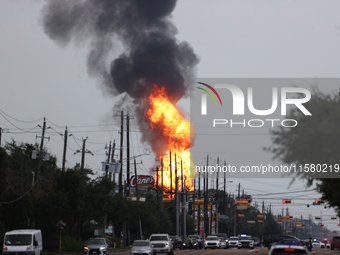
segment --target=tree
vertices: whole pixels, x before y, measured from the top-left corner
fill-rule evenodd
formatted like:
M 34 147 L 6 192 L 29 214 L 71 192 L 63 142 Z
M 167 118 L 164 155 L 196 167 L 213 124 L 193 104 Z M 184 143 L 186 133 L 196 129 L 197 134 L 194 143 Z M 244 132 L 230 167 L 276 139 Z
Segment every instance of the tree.
M 304 171 L 306 164 L 312 164 L 324 167 L 329 171 L 331 165 L 334 173 L 334 166 L 339 166 L 340 158 L 340 106 L 339 97 L 334 95 L 326 95 L 315 88 L 311 100 L 303 105 L 311 112 L 312 116 L 306 116 L 298 109 L 291 110 L 286 119 L 295 119 L 298 123 L 297 127 L 290 128 L 280 127 L 272 131 L 273 146 L 265 149 L 274 153 L 274 158 L 278 159 L 285 163 L 301 166 L 302 171 L 298 167 L 296 173 L 292 173 L 294 178 L 301 178 L 307 180 L 307 186 L 311 186 L 316 180 L 318 191 L 322 193 L 322 198 L 325 200 L 340 213 L 340 195 L 337 191 L 340 184 L 340 179 L 330 179 L 331 175 L 329 173 L 321 174 L 317 171 L 311 172 Z

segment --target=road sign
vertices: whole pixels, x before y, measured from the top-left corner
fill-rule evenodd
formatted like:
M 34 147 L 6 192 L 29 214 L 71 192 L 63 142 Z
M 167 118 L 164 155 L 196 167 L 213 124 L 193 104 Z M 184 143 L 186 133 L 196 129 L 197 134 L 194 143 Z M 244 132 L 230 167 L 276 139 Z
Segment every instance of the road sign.
M 237 204 L 237 209 L 240 210 L 244 210 L 248 208 L 248 204 L 239 204 L 238 206 Z
M 256 221 L 250 220 L 248 220 L 247 223 L 254 224 L 255 222 Z
M 188 202 L 193 202 L 194 198 L 194 193 L 192 192 L 188 192 L 187 194 L 188 198 Z
M 194 199 L 194 203 L 204 204 L 202 203 L 204 203 L 204 199 L 202 198 L 200 199 Z

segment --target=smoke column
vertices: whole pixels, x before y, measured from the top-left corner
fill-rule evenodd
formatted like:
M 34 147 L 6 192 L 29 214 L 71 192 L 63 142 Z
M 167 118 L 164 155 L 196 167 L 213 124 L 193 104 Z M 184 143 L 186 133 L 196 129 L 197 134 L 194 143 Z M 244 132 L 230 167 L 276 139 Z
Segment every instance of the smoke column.
M 71 42 L 89 49 L 86 65 L 89 75 L 97 78 L 101 87 L 105 93 L 114 96 L 124 93 L 128 94 L 132 99 L 138 122 L 143 135 L 141 140 L 149 142 L 155 151 L 161 150 L 162 139 L 157 132 L 150 132 L 145 116 L 148 105 L 147 99 L 154 84 L 165 88 L 167 95 L 174 104 L 184 96 L 187 96 L 191 86 L 194 82 L 195 68 L 199 60 L 190 45 L 186 42 L 180 42 L 176 39 L 177 29 L 171 21 L 170 16 L 176 5 L 176 0 L 51 0 L 46 2 L 42 10 L 41 23 L 46 34 L 59 45 L 65 47 Z M 113 60 L 109 59 L 110 52 L 119 42 L 123 45 L 124 51 L 119 57 Z

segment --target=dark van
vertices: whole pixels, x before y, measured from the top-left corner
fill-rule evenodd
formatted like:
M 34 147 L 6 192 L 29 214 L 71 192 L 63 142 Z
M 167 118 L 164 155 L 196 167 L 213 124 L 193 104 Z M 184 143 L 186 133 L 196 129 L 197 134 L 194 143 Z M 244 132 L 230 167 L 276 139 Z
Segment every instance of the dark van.
M 334 236 L 331 242 L 331 250 L 338 249 L 340 249 L 340 236 Z

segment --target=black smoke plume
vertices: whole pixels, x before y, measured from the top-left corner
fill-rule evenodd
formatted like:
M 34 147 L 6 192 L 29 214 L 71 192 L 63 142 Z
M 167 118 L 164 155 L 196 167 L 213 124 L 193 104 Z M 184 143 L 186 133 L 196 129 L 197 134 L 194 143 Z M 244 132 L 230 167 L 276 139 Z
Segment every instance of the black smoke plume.
M 174 102 L 187 95 L 191 85 L 194 81 L 195 69 L 198 59 L 193 50 L 187 42 L 180 42 L 176 39 L 177 29 L 169 18 L 176 5 L 176 0 L 49 0 L 42 9 L 42 23 L 45 33 L 53 40 L 61 46 L 65 46 L 71 42 L 88 47 L 89 51 L 87 59 L 87 67 L 89 75 L 96 77 L 105 93 L 115 96 L 125 92 L 131 97 L 139 113 L 137 116 L 140 126 L 144 130 L 143 139 L 150 142 L 159 140 L 158 135 L 149 133 L 143 114 L 145 110 L 145 99 L 149 96 L 154 84 L 164 87 L 170 99 Z M 124 51 L 118 58 L 110 60 L 110 53 L 119 44 L 123 45 Z

